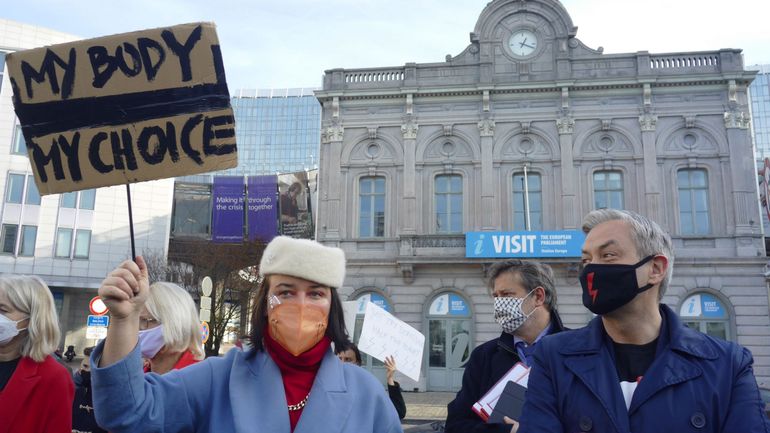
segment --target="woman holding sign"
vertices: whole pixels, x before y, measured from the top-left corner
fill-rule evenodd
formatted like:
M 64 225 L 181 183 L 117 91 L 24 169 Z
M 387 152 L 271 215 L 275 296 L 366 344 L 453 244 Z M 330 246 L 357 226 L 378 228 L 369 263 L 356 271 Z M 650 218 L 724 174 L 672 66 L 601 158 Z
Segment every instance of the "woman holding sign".
M 92 354 L 92 371 L 95 409 L 98 422 L 113 433 L 133 431 L 195 432 L 334 432 L 345 433 L 402 431 L 397 414 L 378 382 L 367 372 L 352 365 L 342 365 L 330 348 L 331 342 L 338 346 L 347 342 L 341 303 L 336 288 L 342 285 L 345 273 L 345 256 L 341 249 L 326 247 L 314 241 L 277 237 L 265 248 L 260 265 L 261 283 L 255 299 L 252 317 L 251 351 L 232 350 L 223 358 L 210 358 L 195 365 L 160 376 L 142 374 L 140 352 L 137 342 L 141 312 L 150 291 L 145 263 L 139 256 L 136 263 L 127 260 L 105 279 L 99 292 L 109 307 L 113 317 L 107 338 Z
M 0 276 L 0 432 L 48 433 L 69 433 L 72 428 L 72 404 L 74 396 L 74 384 L 69 372 L 52 357 L 60 338 L 60 332 L 53 298 L 47 285 L 38 277 L 28 276 Z

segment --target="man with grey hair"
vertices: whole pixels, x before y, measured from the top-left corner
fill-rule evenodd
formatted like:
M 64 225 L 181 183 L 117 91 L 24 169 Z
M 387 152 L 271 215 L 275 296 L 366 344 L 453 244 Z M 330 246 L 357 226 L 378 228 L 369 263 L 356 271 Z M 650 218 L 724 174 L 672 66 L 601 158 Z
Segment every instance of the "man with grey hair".
M 685 326 L 671 309 L 659 302 L 670 280 L 673 262 L 672 239 L 653 220 L 629 211 L 602 209 L 590 212 L 584 219 L 583 227 L 586 237 L 582 251 L 582 271 L 580 277 L 584 305 L 597 316 L 584 328 L 559 334 L 542 342 L 536 351 L 519 432 L 565 432 L 569 431 L 677 433 L 687 431 L 712 432 L 770 432 L 770 423 L 765 416 L 753 370 L 751 353 L 737 344 L 707 336 Z
M 500 336 L 483 344 L 475 349 L 465 367 L 462 386 L 455 399 L 449 403 L 445 431 L 449 433 L 496 432 L 507 433 L 516 431 L 517 423 L 509 419 L 504 423 L 488 424 L 472 410 L 473 405 L 485 394 L 518 362 L 531 366 L 533 349 L 544 336 L 564 330 L 556 308 L 556 294 L 553 273 L 548 265 L 533 261 L 514 260 L 496 262 L 488 269 L 487 276 L 489 288 L 494 299 L 494 317 L 503 330 Z

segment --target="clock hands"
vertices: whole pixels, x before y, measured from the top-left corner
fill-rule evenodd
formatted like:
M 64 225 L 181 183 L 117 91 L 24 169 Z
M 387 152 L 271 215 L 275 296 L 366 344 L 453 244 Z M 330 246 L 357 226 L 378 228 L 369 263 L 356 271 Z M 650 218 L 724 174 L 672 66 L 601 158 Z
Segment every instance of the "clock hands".
M 526 43 L 526 38 L 525 41 L 520 43 L 520 46 L 521 48 L 526 47 L 533 49 L 535 48 L 535 46 L 527 44 Z

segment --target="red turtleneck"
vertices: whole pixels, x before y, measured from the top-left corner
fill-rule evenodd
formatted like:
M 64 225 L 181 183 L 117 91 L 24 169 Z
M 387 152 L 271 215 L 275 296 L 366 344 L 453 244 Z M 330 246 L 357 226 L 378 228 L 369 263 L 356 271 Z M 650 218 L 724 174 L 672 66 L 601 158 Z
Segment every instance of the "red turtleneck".
M 271 337 L 269 326 L 263 340 L 269 354 L 280 370 L 284 387 L 287 404 L 293 405 L 302 401 L 309 393 L 322 360 L 330 346 L 331 340 L 326 336 L 313 347 L 296 357 L 290 353 Z M 295 411 L 289 411 L 290 426 L 293 431 L 301 415 L 303 408 Z

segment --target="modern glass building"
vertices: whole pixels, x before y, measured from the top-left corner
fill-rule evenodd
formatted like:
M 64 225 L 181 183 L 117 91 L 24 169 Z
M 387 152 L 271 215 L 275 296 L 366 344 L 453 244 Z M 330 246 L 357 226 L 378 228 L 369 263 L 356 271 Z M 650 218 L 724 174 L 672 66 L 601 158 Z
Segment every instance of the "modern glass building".
M 288 89 L 252 89 L 233 92 L 231 102 L 235 114 L 239 164 L 235 168 L 208 174 L 181 177 L 176 179 L 174 197 L 174 212 L 172 224 L 172 237 L 190 237 L 210 239 L 211 231 L 211 194 L 212 176 L 250 176 L 297 172 L 317 169 L 320 141 L 321 107 L 311 88 L 292 88 Z
M 756 156 L 757 160 L 762 160 L 767 157 L 770 157 L 770 65 L 756 65 L 746 68 L 751 69 L 758 70 L 758 74 L 749 88 L 753 137 L 756 150 Z
M 769 189 L 765 183 L 765 179 L 770 179 L 770 172 L 764 177 L 765 158 L 770 158 L 770 65 L 756 65 L 746 68 L 759 71 L 749 88 L 749 93 L 751 113 L 751 122 L 752 136 L 754 145 L 759 187 L 762 211 L 763 228 L 766 235 L 770 232 L 770 203 L 767 198 Z M 770 239 L 766 238 L 766 250 L 770 251 Z

